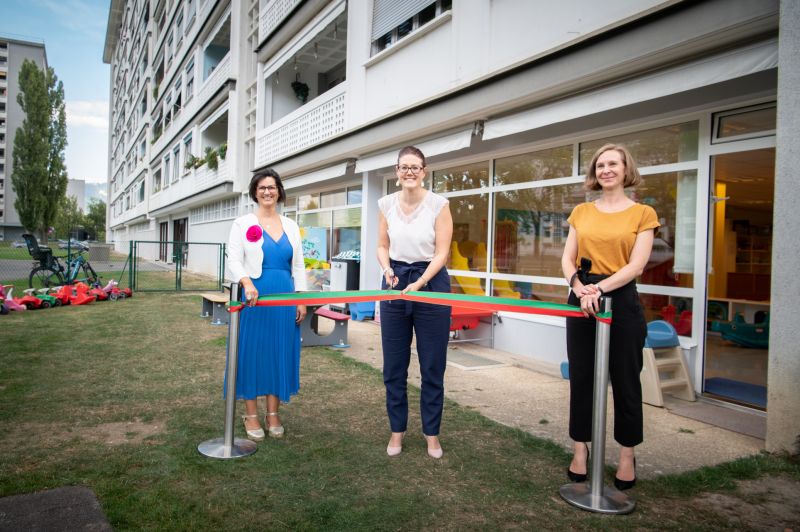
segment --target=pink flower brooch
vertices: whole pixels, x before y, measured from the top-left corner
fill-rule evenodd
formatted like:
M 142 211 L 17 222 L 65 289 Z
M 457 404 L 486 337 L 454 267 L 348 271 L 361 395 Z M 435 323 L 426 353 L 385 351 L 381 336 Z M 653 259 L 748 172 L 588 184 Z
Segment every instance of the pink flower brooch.
M 249 242 L 255 242 L 259 241 L 262 237 L 262 230 L 260 226 L 256 225 L 251 225 L 248 229 L 246 233 L 246 237 Z

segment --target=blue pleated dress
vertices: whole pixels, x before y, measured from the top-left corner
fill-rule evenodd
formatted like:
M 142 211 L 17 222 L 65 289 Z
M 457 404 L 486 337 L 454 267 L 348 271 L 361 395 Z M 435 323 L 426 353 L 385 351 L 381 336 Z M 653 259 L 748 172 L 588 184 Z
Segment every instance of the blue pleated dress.
M 279 307 L 246 307 L 241 310 L 239 344 L 239 358 L 236 383 L 236 399 L 254 399 L 258 396 L 275 395 L 283 402 L 289 402 L 291 396 L 299 391 L 300 345 L 300 330 L 296 322 L 296 306 L 283 306 Z M 260 295 L 295 292 L 294 284 L 291 274 L 293 250 L 285 232 L 276 243 L 263 229 L 263 260 L 261 277 L 251 279 Z

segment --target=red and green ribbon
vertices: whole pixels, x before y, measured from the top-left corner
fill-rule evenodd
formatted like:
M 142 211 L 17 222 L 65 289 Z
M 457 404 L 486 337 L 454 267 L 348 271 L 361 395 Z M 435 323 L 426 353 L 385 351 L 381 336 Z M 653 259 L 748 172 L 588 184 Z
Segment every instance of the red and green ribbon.
M 585 317 L 577 306 L 548 302 L 488 296 L 482 296 L 424 291 L 409 292 L 405 294 L 395 290 L 366 290 L 364 291 L 308 292 L 263 295 L 257 299 L 256 306 L 324 305 L 334 303 L 346 303 L 403 300 L 494 312 L 501 311 L 564 317 Z M 237 312 L 245 306 L 245 302 L 236 301 L 225 304 L 230 312 Z M 611 312 L 597 314 L 595 318 L 605 323 L 611 323 Z

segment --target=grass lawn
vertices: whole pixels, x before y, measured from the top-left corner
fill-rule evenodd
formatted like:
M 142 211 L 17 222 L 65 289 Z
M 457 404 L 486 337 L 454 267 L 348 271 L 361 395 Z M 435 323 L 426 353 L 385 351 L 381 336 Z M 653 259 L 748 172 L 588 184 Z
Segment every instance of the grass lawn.
M 590 528 L 659 529 L 743 529 L 741 523 L 729 523 L 714 506 L 696 504 L 699 495 L 714 491 L 746 503 L 736 486 L 737 479 L 800 479 L 800 466 L 790 459 L 764 455 L 686 474 L 641 482 L 634 492 L 638 509 L 629 516 L 601 516 L 567 506 L 557 495 L 570 457 L 557 445 L 501 425 L 448 401 L 443 421 L 445 457 L 437 462 L 427 456 L 422 435 L 408 433 L 401 456 L 389 459 L 384 452 L 388 436 L 381 373 L 327 348 L 303 349 L 300 394 L 282 409 L 286 438 L 261 442 L 255 456 L 232 461 L 208 460 L 195 450 L 199 442 L 222 435 L 224 403 L 221 396 L 226 330 L 199 318 L 200 297 L 195 294 L 137 294 L 130 300 L 12 314 L 0 318 L 0 497 L 62 486 L 83 485 L 95 491 L 114 529 L 209 530 L 253 530 L 580 529 Z M 410 425 L 419 427 L 418 412 L 412 407 Z M 244 436 L 240 419 L 235 420 L 237 436 Z M 418 404 L 418 392 L 411 390 L 410 404 Z

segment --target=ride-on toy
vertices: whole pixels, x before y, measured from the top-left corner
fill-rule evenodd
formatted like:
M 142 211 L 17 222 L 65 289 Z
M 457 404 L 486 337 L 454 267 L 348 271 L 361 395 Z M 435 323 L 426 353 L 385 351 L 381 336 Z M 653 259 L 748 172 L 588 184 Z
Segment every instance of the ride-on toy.
M 724 322 L 716 321 L 712 322 L 712 331 L 720 332 L 723 339 L 736 343 L 744 347 L 767 349 L 769 338 L 769 313 L 764 311 L 757 311 L 754 317 L 754 323 L 750 323 L 746 322 L 744 317 L 741 313 L 737 313 L 731 322 Z
M 22 311 L 27 310 L 27 307 L 23 304 L 20 303 L 13 298 L 13 292 L 14 288 L 13 285 L 0 285 L 0 299 L 3 299 L 3 303 L 6 309 L 10 311 Z

